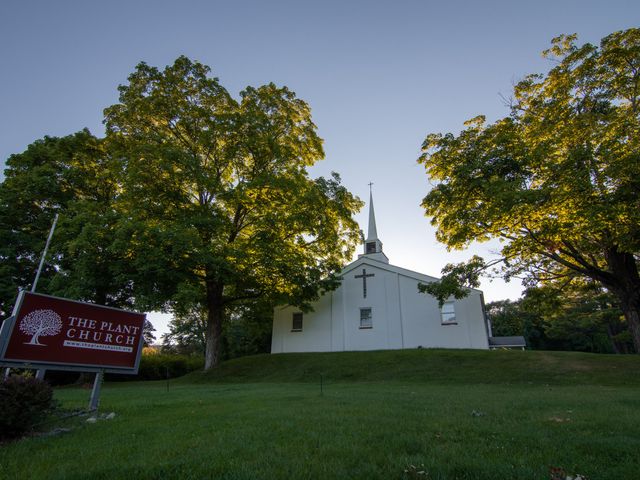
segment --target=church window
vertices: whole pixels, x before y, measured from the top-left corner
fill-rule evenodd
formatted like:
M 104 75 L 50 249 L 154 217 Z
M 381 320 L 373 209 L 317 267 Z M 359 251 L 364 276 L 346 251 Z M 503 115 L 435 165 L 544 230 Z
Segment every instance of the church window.
M 455 302 L 445 302 L 441 308 L 441 321 L 443 325 L 453 324 L 457 324 L 455 310 Z
M 297 313 L 293 313 L 292 322 L 292 332 L 301 332 L 303 328 L 303 313 L 299 312 L 295 312 Z
M 366 245 L 366 253 L 369 254 L 376 253 L 376 242 L 367 242 Z
M 369 307 L 365 308 L 361 308 L 360 311 L 360 329 L 371 329 L 372 327 L 372 309 Z

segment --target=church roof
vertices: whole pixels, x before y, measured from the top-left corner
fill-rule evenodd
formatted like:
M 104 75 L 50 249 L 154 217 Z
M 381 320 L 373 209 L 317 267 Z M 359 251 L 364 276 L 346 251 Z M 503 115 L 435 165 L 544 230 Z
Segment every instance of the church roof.
M 360 255 L 358 259 L 344 267 L 340 275 L 345 275 L 363 265 L 367 265 L 385 270 L 410 278 L 426 283 L 429 283 L 440 280 L 439 278 L 418 272 L 377 260 L 367 255 Z M 475 292 L 482 293 L 481 289 L 467 288 L 469 290 Z

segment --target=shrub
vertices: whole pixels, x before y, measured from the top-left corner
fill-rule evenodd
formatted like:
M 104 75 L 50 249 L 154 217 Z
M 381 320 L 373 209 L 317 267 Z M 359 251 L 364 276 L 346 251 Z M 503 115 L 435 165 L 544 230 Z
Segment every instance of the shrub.
M 39 422 L 45 418 L 47 414 L 54 407 L 52 387 L 47 383 L 30 377 L 14 375 L 0 383 L 0 439 L 6 439 L 15 438 L 21 436 Z
M 174 378 L 182 376 L 195 370 L 204 368 L 204 360 L 203 356 L 171 354 L 155 353 L 151 354 L 142 354 L 138 372 L 138 375 L 111 374 L 107 374 L 106 380 L 111 381 L 150 380 L 162 380 L 166 379 L 168 374 L 169 378 Z
M 156 354 L 152 355 L 142 355 L 137 378 L 141 380 L 155 380 L 166 379 L 168 374 L 169 378 L 175 378 L 204 367 L 204 359 L 200 356 L 181 355 L 169 354 Z

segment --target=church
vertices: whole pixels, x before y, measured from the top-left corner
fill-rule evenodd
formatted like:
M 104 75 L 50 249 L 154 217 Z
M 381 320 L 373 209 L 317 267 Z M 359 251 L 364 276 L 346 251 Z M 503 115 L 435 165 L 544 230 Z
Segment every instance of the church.
M 490 326 L 485 316 L 483 295 L 481 291 L 470 288 L 468 296 L 462 299 L 449 299 L 440 308 L 436 298 L 418 291 L 418 284 L 436 281 L 433 277 L 392 265 L 384 253 L 377 233 L 372 194 L 370 198 L 368 234 L 364 244 L 364 253 L 341 271 L 342 282 L 338 288 L 321 296 L 313 305 L 313 311 L 305 313 L 292 306 L 277 306 L 274 311 L 271 353 L 341 351 L 428 348 L 460 348 L 489 349 Z

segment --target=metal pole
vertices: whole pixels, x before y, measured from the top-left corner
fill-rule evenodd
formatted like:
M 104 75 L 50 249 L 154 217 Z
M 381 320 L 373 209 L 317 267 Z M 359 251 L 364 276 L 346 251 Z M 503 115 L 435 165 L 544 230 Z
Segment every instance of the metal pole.
M 41 257 L 38 269 L 37 268 L 36 276 L 32 285 L 31 293 L 35 293 L 36 288 L 44 263 L 49 246 L 60 214 L 56 213 L 54 220 L 47 239 L 44 250 Z M 39 369 L 36 374 L 36 379 L 44 380 L 46 369 Z
M 44 250 L 42 254 L 38 269 L 34 281 L 32 285 L 31 292 L 34 293 L 41 273 L 49 246 L 56 226 L 58 220 L 59 214 L 56 213 L 55 217 L 46 242 Z
M 94 383 L 90 399 L 89 406 L 89 411 L 95 411 L 98 409 L 100 398 L 100 394 L 103 377 L 103 372 L 96 372 Z

